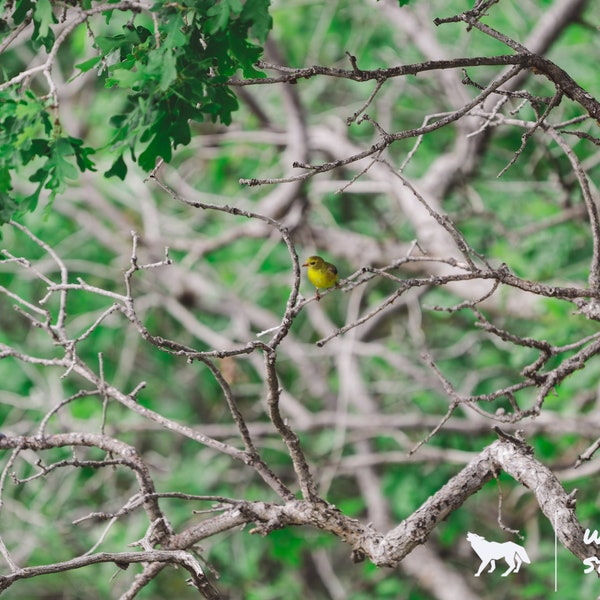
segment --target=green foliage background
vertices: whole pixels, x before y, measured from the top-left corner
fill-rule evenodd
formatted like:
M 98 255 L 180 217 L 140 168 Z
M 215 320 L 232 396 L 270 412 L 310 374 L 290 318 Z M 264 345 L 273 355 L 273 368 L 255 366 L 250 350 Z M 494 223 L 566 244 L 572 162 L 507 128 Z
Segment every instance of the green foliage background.
M 260 205 L 265 189 L 240 187 L 238 178 L 281 175 L 277 132 L 287 124 L 279 86 L 252 89 L 270 122 L 266 128 L 237 91 L 222 84 L 230 77 L 261 77 L 255 65 L 270 30 L 287 65 L 346 65 L 348 50 L 364 69 L 422 60 L 418 48 L 400 37 L 373 2 L 276 2 L 228 0 L 220 2 L 155 2 L 162 43 L 157 47 L 148 15 L 97 15 L 92 46 L 83 23 L 58 54 L 65 89 L 74 90 L 57 110 L 35 85 L 25 92 L 15 86 L 0 92 L 0 221 L 22 220 L 68 263 L 71 279 L 123 293 L 122 274 L 130 258 L 130 228 L 148 235 L 148 256 L 160 245 L 168 245 L 173 261 L 207 282 L 205 297 L 197 297 L 161 269 L 138 274 L 135 290 L 149 331 L 206 350 L 211 346 L 163 308 L 158 298 L 172 293 L 202 326 L 228 337 L 237 317 L 254 335 L 283 312 L 291 282 L 289 255 L 280 240 L 249 235 L 220 243 L 241 218 L 178 204 L 150 183 L 140 183 L 161 157 L 171 164 L 166 178 L 217 202 L 252 209 Z M 583 212 L 550 228 L 535 226 L 582 202 L 565 159 L 556 146 L 530 143 L 505 178 L 495 178 L 521 144 L 520 129 L 497 131 L 492 148 L 467 186 L 452 190 L 444 206 L 474 248 L 528 278 L 585 285 L 591 252 L 591 237 Z M 500 343 L 474 328 L 471 314 L 424 311 L 419 315 L 422 338 L 410 327 L 410 306 L 400 305 L 370 331 L 366 341 L 381 349 L 360 360 L 360 376 L 381 413 L 442 417 L 449 403 L 418 360 L 425 339 L 440 368 L 456 386 L 481 395 L 510 383 L 535 355 Z M 320 551 L 328 554 L 349 600 L 400 598 L 427 600 L 431 597 L 404 573 L 350 563 L 348 547 L 318 532 L 290 528 L 262 538 L 234 531 L 206 541 L 202 554 L 220 574 L 219 586 L 233 599 L 323 599 L 331 597 L 317 576 Z M 0 521 L 6 545 L 18 549 L 21 533 L 8 522 L 8 513 L 36 527 L 37 546 L 19 548 L 23 565 L 65 560 L 96 543 L 102 524 L 70 525 L 94 507 L 115 512 L 136 489 L 131 473 L 85 470 L 51 473 L 52 495 L 42 479 L 5 490 L 7 504 Z M 102 352 L 106 379 L 125 391 L 146 380 L 138 401 L 170 418 L 202 428 L 229 426 L 231 420 L 215 381 L 206 368 L 153 350 L 115 317 L 78 346 L 93 366 Z M 469 530 L 500 541 L 496 520 L 498 485 L 494 481 L 440 526 L 428 543 L 485 598 L 547 598 L 553 586 L 553 532 L 532 498 L 511 480 L 501 476 L 505 522 L 536 541 L 534 563 L 512 578 L 500 578 L 501 570 L 477 581 L 471 578 L 478 564 L 463 538 Z M 150 463 L 158 490 L 265 499 L 265 490 L 251 471 L 235 469 L 227 458 L 147 424 L 117 404 L 108 405 L 110 434 L 138 447 Z M 317 179 L 305 185 L 306 227 L 409 243 L 415 234 L 388 195 L 348 191 L 341 195 L 319 191 Z M 2 430 L 30 435 L 53 402 L 79 392 L 81 380 L 9 359 L 0 361 Z M 283 354 L 279 363 L 282 386 L 313 413 L 335 409 L 340 385 L 335 354 L 318 350 L 313 343 L 322 336 L 308 315 L 300 314 L 291 333 L 303 355 Z M 417 454 L 413 460 L 383 461 L 377 470 L 394 521 L 405 518 L 461 468 L 460 461 L 428 461 Z M 132 576 L 105 565 L 17 583 L 10 591 L 10 598 L 110 599 Z M 494 314 L 496 326 L 561 345 L 596 332 L 597 326 L 560 301 L 544 301 L 536 320 Z M 418 126 L 425 115 L 446 110 L 442 85 L 431 77 L 391 81 L 386 92 L 390 132 Z M 373 89 L 353 82 L 315 79 L 298 83 L 308 126 L 348 117 L 364 102 Z M 550 55 L 593 95 L 600 95 L 597 73 L 600 39 L 593 27 L 572 25 Z M 35 34 L 23 48 L 3 55 L 2 81 L 10 80 L 40 47 L 52 48 L 57 17 L 48 1 L 22 1 L 13 17 L 16 25 L 32 10 Z M 565 418 L 596 413 L 599 366 L 594 362 L 557 389 L 545 407 Z M 249 357 L 235 360 L 235 387 L 242 410 L 251 422 L 267 424 L 260 364 Z M 566 469 L 591 442 L 583 435 L 542 431 L 530 438 L 539 459 L 552 468 Z M 5 296 L 0 307 L 0 341 L 43 356 L 56 356 L 59 350 L 12 311 Z M 341 461 L 353 452 L 351 443 L 340 444 L 335 431 L 317 428 L 300 434 L 316 474 L 330 471 L 332 455 Z M 494 26 L 522 40 L 539 19 L 541 3 L 514 0 L 493 11 Z M 326 498 L 348 514 L 365 519 L 365 504 L 352 473 L 341 468 L 331 483 Z M 51 426 L 97 431 L 102 414 L 102 398 L 75 399 Z M 506 52 L 482 36 L 457 27 L 440 30 L 440 38 L 452 56 Z M 477 436 L 444 429 L 430 442 L 431 447 L 475 454 L 495 438 L 483 424 Z M 73 336 L 80 335 L 109 304 L 107 299 L 80 292 L 70 299 Z M 371 435 L 372 446 L 383 456 L 402 453 L 428 433 L 428 427 L 399 433 L 390 427 Z M 455 131 L 444 129 L 425 138 L 406 173 L 417 178 L 454 139 Z M 580 590 L 583 598 L 599 593 L 597 580 L 583 576 L 580 561 L 560 552 L 560 589 Z M 46 294 L 40 282 L 8 263 L 0 264 L 0 284 L 23 297 L 39 299 Z M 5 225 L 2 247 L 45 268 L 46 275 L 57 277 L 37 244 Z M 592 528 L 600 523 L 594 477 L 571 478 L 565 485 L 579 488 L 578 515 Z M 167 569 L 139 598 L 196 598 L 179 573 Z M 121 548 L 144 535 L 144 520 L 134 513 L 111 528 L 101 547 Z M 319 303 L 331 324 L 341 327 L 349 316 L 348 295 L 338 292 Z M 265 457 L 279 474 L 292 469 L 274 434 L 260 438 Z M 203 518 L 179 500 L 162 500 L 175 527 Z M 582 140 L 573 142 L 593 181 L 599 174 L 596 147 Z M 366 289 L 360 305 L 369 308 L 393 291 L 393 284 L 378 279 Z M 460 301 L 444 289 L 425 289 L 420 304 L 452 306 Z M 347 251 L 328 247 L 344 276 L 364 265 Z M 351 140 L 366 144 L 377 135 L 367 123 L 349 126 Z M 439 0 L 431 10 L 441 16 L 467 9 L 467 2 Z M 400 164 L 415 142 L 409 140 L 392 146 L 389 159 Z M 402 356 L 423 374 L 421 379 L 397 367 L 387 354 Z M 156 240 L 148 223 L 149 205 L 165 217 Z M 315 238 L 302 231 L 294 238 L 301 253 L 308 252 Z M 536 79 L 533 94 L 552 95 L 550 83 Z M 559 108 L 564 121 L 580 113 L 571 103 Z M 18 464 L 20 478 L 34 474 L 34 465 Z M 108 208 L 103 212 L 87 198 L 99 196 Z M 517 396 L 525 407 L 534 400 L 530 391 Z M 313 383 L 317 373 L 327 381 L 327 389 Z M 557 192 L 556 178 L 572 185 Z M 28 214 L 39 204 L 49 207 L 53 208 Z M 510 408 L 504 399 L 492 408 Z M 521 118 L 535 118 L 524 109 Z

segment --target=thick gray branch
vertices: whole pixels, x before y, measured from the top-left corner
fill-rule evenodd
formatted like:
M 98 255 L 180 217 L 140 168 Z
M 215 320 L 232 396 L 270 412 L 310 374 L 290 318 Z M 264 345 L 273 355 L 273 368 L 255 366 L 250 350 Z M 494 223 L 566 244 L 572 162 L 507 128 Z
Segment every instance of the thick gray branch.
M 223 514 L 199 524 L 172 538 L 168 548 L 187 548 L 205 538 L 243 523 L 256 522 L 256 527 L 250 532 L 265 535 L 274 530 L 293 525 L 310 525 L 333 534 L 353 547 L 352 557 L 354 561 L 369 559 L 378 566 L 396 567 L 417 545 L 424 543 L 435 528 L 450 514 L 461 507 L 468 498 L 477 492 L 499 472 L 504 471 L 533 493 L 542 511 L 556 530 L 558 539 L 565 548 L 582 560 L 592 555 L 600 557 L 600 548 L 583 544 L 584 530 L 576 516 L 573 499 L 569 496 L 553 473 L 534 457 L 529 446 L 522 442 L 501 439 L 488 446 L 445 485 L 412 514 L 386 534 L 377 531 L 371 526 L 348 517 L 331 505 L 306 501 L 294 501 L 279 505 L 257 502 L 241 502 Z

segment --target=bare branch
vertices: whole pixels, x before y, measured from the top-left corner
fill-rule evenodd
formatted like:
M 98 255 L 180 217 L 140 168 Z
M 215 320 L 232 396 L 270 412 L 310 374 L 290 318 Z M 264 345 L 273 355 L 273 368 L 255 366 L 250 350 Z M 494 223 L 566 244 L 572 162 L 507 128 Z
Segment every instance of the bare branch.
M 0 591 L 8 589 L 12 584 L 21 579 L 36 577 L 42 575 L 59 573 L 99 563 L 111 562 L 123 569 L 127 569 L 130 564 L 139 563 L 162 563 L 178 565 L 186 569 L 190 573 L 195 586 L 202 591 L 203 597 L 216 600 L 222 597 L 215 591 L 211 591 L 212 595 L 207 595 L 209 586 L 212 588 L 197 560 L 189 553 L 179 550 L 154 550 L 142 552 L 124 552 L 116 553 L 104 552 L 75 558 L 64 562 L 18 569 L 10 574 L 0 576 Z

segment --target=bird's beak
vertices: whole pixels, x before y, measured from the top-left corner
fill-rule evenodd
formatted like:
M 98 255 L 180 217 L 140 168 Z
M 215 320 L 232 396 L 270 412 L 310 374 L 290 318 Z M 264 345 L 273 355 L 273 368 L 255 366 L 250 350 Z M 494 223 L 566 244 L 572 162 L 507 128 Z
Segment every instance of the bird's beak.
M 300 266 L 304 267 L 308 267 L 309 266 L 307 262 L 304 263 Z

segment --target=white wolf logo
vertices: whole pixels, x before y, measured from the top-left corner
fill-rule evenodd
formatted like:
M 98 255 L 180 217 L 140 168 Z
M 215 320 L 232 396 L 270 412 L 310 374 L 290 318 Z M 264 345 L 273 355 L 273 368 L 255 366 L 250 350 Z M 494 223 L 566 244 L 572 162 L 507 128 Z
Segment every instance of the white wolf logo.
M 470 542 L 471 546 L 482 562 L 475 576 L 478 577 L 486 566 L 491 563 L 489 574 L 495 570 L 495 561 L 501 558 L 505 559 L 509 567 L 501 576 L 506 576 L 513 572 L 517 573 L 522 563 L 529 563 L 531 562 L 524 548 L 512 542 L 500 543 L 487 541 L 484 537 L 474 533 L 468 532 L 466 539 Z

